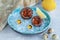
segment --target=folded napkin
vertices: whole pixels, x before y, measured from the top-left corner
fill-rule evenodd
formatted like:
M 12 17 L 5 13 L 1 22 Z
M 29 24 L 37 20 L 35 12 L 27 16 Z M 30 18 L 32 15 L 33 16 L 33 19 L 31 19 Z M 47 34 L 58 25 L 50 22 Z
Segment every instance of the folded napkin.
M 5 26 L 7 24 L 7 20 L 8 16 L 16 6 L 19 0 L 0 0 L 0 31 L 2 31 L 2 30 Z
M 40 1 L 38 0 L 19 0 L 18 5 L 18 6 L 29 7 L 34 5 L 38 3 Z

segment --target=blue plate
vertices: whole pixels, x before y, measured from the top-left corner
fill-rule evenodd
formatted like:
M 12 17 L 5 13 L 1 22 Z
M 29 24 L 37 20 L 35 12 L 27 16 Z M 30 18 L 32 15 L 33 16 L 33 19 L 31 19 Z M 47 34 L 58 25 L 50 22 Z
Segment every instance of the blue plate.
M 16 31 L 23 34 L 35 34 L 40 33 L 46 30 L 49 26 L 48 26 L 50 23 L 50 17 L 46 11 L 44 9 L 40 8 L 43 13 L 47 16 L 45 19 L 43 19 L 42 25 L 39 27 L 35 27 L 34 24 L 33 26 L 31 22 L 32 18 L 28 20 L 24 20 L 21 16 L 20 13 L 23 8 L 21 7 L 16 8 L 9 16 L 8 19 L 8 23 L 10 26 L 12 28 Z M 36 7 L 30 7 L 33 11 L 33 16 L 38 16 L 36 12 Z M 32 25 L 32 29 L 28 29 L 27 25 L 28 27 L 28 25 Z M 22 23 L 20 24 L 17 23 L 17 20 L 21 20 Z

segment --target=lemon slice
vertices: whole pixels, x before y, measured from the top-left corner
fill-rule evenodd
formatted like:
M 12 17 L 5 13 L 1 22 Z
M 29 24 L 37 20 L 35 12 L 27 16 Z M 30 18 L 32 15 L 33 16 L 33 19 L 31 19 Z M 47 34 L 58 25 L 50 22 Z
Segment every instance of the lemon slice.
M 41 19 L 46 18 L 46 15 L 38 8 L 36 8 L 36 11 L 38 15 Z

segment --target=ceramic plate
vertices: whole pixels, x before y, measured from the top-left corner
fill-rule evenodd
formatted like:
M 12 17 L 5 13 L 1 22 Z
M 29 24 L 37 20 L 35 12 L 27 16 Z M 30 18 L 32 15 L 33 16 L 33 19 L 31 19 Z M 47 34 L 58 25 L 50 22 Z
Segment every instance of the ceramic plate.
M 42 25 L 39 27 L 35 27 L 34 24 L 33 26 L 31 22 L 32 18 L 28 20 L 24 20 L 21 16 L 20 13 L 23 8 L 21 7 L 16 8 L 9 16 L 8 19 L 8 24 L 9 24 L 11 28 L 20 33 L 25 34 L 35 34 L 40 33 L 46 30 L 49 26 L 48 26 L 50 23 L 50 17 L 46 11 L 44 9 L 40 8 L 43 13 L 47 16 L 45 19 L 43 19 Z M 38 16 L 36 12 L 36 7 L 30 7 L 33 11 L 33 17 L 36 16 Z M 27 25 L 28 27 L 28 25 L 32 25 L 32 29 L 28 29 Z M 21 24 L 19 24 L 18 25 L 17 20 L 21 20 Z

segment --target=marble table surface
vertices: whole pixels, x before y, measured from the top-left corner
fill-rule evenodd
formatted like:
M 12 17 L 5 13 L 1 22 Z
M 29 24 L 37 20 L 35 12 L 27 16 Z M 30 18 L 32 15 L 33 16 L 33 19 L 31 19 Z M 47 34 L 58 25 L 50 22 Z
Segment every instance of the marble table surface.
M 43 36 L 41 34 L 31 35 L 23 35 L 16 32 L 12 30 L 9 26 L 8 24 L 5 29 L 4 27 L 4 30 L 0 32 L 0 40 L 43 40 L 41 36 Z M 56 0 L 57 6 L 55 10 L 47 13 L 49 14 L 51 18 L 51 22 L 49 26 L 50 27 L 54 29 L 55 31 L 54 30 L 53 34 L 57 34 L 59 37 L 60 39 L 60 0 Z M 47 39 L 50 40 L 51 40 L 51 38 Z

